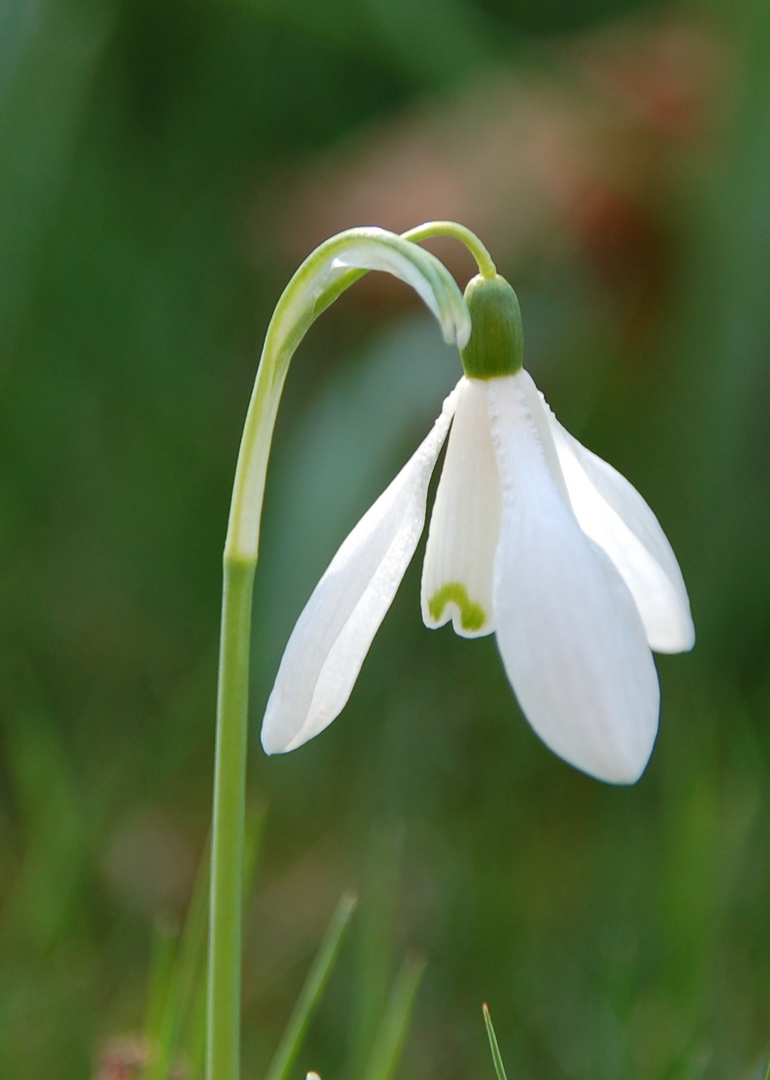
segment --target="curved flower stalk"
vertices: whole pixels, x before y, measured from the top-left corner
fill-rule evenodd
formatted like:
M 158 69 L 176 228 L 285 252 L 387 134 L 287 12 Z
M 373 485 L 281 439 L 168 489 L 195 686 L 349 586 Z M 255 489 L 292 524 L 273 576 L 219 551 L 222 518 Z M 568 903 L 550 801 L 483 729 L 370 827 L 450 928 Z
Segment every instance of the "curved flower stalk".
M 290 637 L 265 714 L 261 743 L 268 754 L 295 749 L 324 729 L 344 707 L 372 640 L 394 596 L 422 532 L 430 476 L 451 424 L 446 458 L 431 519 L 422 578 L 422 611 L 425 624 L 433 629 L 449 621 L 464 638 L 495 633 L 505 669 L 526 718 L 547 745 L 566 760 L 594 777 L 617 784 L 637 781 L 650 756 L 658 727 L 659 687 L 651 651 L 676 652 L 692 648 L 694 633 L 687 593 L 676 558 L 652 510 L 625 478 L 565 432 L 522 367 L 522 334 L 518 304 L 511 286 L 492 271 L 473 279 L 465 293 L 474 326 L 467 347 L 461 349 L 465 373 L 420 447 L 343 543 L 313 593 Z
M 301 265 L 282 294 L 270 321 L 245 424 L 237 466 L 224 556 L 256 561 L 266 470 L 278 406 L 292 356 L 312 323 L 345 290 L 368 270 L 381 270 L 396 276 L 414 288 L 439 321 L 445 341 L 463 348 L 470 335 L 470 317 L 457 284 L 440 261 L 412 241 L 433 234 L 433 225 L 425 225 L 402 236 L 377 228 L 358 228 L 345 231 L 324 242 Z
M 412 241 L 447 231 L 466 242 L 483 266 L 491 263 L 483 246 L 461 226 L 432 222 L 402 237 L 379 228 L 354 228 L 329 239 L 312 253 L 295 274 L 281 296 L 270 323 L 245 424 L 237 466 L 225 547 L 219 672 L 210 899 L 206 1080 L 236 1080 L 239 1074 L 240 938 L 250 626 L 253 579 L 258 555 L 260 521 L 267 464 L 278 405 L 292 355 L 315 318 L 365 272 L 375 269 L 392 273 L 414 288 L 437 318 L 446 341 L 465 347 L 471 330 L 470 315 L 457 284 L 439 260 Z

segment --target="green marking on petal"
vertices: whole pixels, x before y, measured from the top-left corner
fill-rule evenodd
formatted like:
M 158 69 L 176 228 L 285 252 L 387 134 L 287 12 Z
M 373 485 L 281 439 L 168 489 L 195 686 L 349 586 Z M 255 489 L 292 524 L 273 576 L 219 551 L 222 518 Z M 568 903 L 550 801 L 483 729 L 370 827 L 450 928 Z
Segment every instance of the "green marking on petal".
M 429 599 L 428 606 L 431 617 L 437 622 L 441 617 L 447 604 L 454 603 L 460 611 L 460 619 L 463 630 L 476 631 L 481 629 L 485 624 L 487 617 L 485 612 L 481 605 L 470 600 L 466 589 L 463 584 L 455 582 L 446 584 Z

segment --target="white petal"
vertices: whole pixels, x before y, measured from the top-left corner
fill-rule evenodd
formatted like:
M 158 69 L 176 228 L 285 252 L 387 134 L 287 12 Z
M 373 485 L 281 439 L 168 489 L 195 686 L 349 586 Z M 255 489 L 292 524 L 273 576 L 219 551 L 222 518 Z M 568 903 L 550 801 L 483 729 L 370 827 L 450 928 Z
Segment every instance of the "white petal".
M 642 617 L 650 647 L 661 652 L 673 653 L 692 649 L 695 636 L 686 587 L 674 553 L 655 515 L 640 494 L 618 471 L 583 446 L 550 414 L 550 422 L 573 509 L 584 532 L 603 548 L 617 568 L 633 596 Z
M 494 630 L 492 586 L 495 554 L 500 533 L 501 501 L 500 481 L 490 430 L 487 381 L 463 378 L 460 383 L 456 411 L 448 441 L 446 456 L 431 517 L 422 577 L 421 598 L 423 620 L 428 628 L 438 628 L 451 618 L 456 634 L 470 638 L 488 634 Z
M 523 397 L 523 402 L 529 414 L 547 466 L 553 481 L 566 504 L 571 505 L 550 423 L 550 409 L 527 370 L 522 370 L 515 376 L 519 391 Z
M 615 783 L 632 783 L 640 776 L 652 750 L 658 723 L 659 689 L 654 665 L 638 610 L 624 582 L 606 554 L 584 534 L 556 486 L 545 458 L 533 410 L 545 410 L 540 400 L 530 401 L 522 374 L 490 381 L 490 416 L 501 479 L 503 503 L 501 537 L 496 560 L 494 594 L 498 641 L 504 664 L 525 716 L 547 745 L 571 764 L 598 778 Z
M 372 641 L 394 597 L 423 529 L 428 483 L 448 430 L 456 402 L 456 390 L 446 399 L 442 412 L 429 434 L 406 465 L 346 538 L 316 587 L 290 636 L 266 710 L 261 734 L 263 748 L 269 754 L 293 750 L 323 730 L 337 716 L 346 703 Z

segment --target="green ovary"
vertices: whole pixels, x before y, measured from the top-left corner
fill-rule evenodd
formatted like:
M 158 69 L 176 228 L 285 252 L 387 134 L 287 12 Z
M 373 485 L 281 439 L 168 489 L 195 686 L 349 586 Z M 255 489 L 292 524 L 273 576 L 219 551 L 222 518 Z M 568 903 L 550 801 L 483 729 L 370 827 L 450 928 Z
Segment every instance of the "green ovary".
M 463 629 L 467 631 L 478 631 L 484 626 L 487 617 L 483 608 L 469 599 L 467 591 L 463 583 L 447 583 L 429 599 L 428 608 L 431 616 L 437 623 L 442 615 L 447 604 L 451 602 L 455 604 L 460 612 L 460 620 Z

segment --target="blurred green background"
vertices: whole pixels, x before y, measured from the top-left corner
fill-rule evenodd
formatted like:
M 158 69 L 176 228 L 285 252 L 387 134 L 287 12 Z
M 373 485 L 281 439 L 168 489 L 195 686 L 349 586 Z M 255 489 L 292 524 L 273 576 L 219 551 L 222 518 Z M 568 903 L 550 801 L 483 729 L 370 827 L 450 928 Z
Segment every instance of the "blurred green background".
M 563 423 L 640 487 L 671 537 L 689 585 L 699 642 L 691 656 L 659 658 L 663 697 L 660 738 L 645 777 L 630 790 L 599 785 L 548 753 L 519 715 L 491 638 L 469 643 L 420 625 L 418 556 L 375 643 L 345 714 L 318 739 L 286 758 L 266 759 L 257 745 L 259 718 L 291 624 L 337 544 L 424 434 L 460 365 L 403 285 L 371 275 L 348 292 L 307 336 L 290 375 L 269 480 L 254 632 L 252 800 L 266 817 L 245 935 L 244 1077 L 262 1076 L 339 894 L 352 887 L 363 903 L 294 1073 L 316 1068 L 325 1080 L 359 1080 L 391 976 L 406 951 L 428 960 L 400 1070 L 403 1077 L 492 1077 L 480 1006 L 489 1001 L 511 1080 L 761 1078 L 770 1042 L 770 500 L 770 7 L 762 0 L 665 5 L 596 0 L 4 0 L 0 12 L 0 1076 L 13 1080 L 135 1077 L 128 1063 L 144 1021 L 160 920 L 183 919 L 209 824 L 221 548 L 239 436 L 267 318 L 291 272 L 316 243 L 335 230 L 364 223 L 404 229 L 428 218 L 453 217 L 476 229 L 521 295 L 529 367 Z M 474 270 L 462 251 L 438 245 L 462 286 Z

